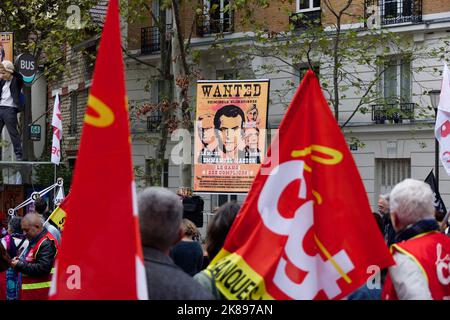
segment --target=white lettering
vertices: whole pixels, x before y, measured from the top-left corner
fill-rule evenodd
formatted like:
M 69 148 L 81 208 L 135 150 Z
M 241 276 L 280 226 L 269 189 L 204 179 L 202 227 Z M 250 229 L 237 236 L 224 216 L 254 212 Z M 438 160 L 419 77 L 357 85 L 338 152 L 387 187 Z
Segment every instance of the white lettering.
M 306 253 L 301 245 L 306 234 L 314 224 L 313 200 L 309 200 L 297 209 L 293 218 L 284 218 L 278 210 L 278 203 L 285 188 L 294 181 L 300 180 L 299 199 L 306 199 L 307 191 L 307 185 L 303 175 L 304 171 L 304 161 L 297 160 L 286 162 L 278 166 L 276 175 L 269 175 L 258 200 L 258 210 L 265 225 L 272 231 L 281 235 L 287 235 L 288 239 L 285 246 L 285 252 L 288 258 L 298 269 L 308 272 L 302 283 L 298 285 L 288 277 L 286 270 L 287 260 L 282 257 L 279 262 L 273 279 L 275 284 L 286 294 L 292 298 L 300 300 L 313 299 L 322 288 L 330 299 L 340 295 L 341 291 L 336 281 L 342 277 L 329 260 L 324 260 L 318 253 L 313 256 Z M 337 254 L 333 255 L 333 259 L 341 268 L 345 274 L 355 267 L 344 250 L 340 250 Z

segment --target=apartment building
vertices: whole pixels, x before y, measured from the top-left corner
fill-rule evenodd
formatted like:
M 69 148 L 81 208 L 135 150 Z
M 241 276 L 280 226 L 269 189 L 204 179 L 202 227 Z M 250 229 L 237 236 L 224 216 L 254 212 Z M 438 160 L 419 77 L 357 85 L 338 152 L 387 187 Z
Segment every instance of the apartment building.
M 346 124 L 343 130 L 365 186 L 369 200 L 375 211 L 378 195 L 387 192 L 398 182 L 407 177 L 423 180 L 435 165 L 434 114 L 427 91 L 441 88 L 439 72 L 443 65 L 442 57 L 419 56 L 419 48 L 427 49 L 445 47 L 450 38 L 450 0 L 354 0 L 346 12 L 353 14 L 343 16 L 341 29 L 353 29 L 362 34 L 369 28 L 388 31 L 410 40 L 419 59 L 409 59 L 408 55 L 392 53 L 392 58 L 382 66 L 383 73 L 375 87 L 380 99 L 363 104 L 360 108 L 366 112 L 353 112 L 361 99 L 360 93 L 350 87 L 341 103 L 338 118 L 340 124 Z M 277 129 L 294 91 L 284 91 L 287 84 L 298 84 L 307 62 L 292 59 L 282 63 L 277 58 L 266 56 L 253 56 L 249 59 L 244 59 L 237 64 L 229 59 L 227 48 L 246 48 L 256 45 L 255 34 L 261 24 L 269 31 L 289 37 L 299 36 L 312 22 L 332 29 L 333 15 L 322 0 L 297 0 L 292 3 L 272 0 L 267 8 L 252 8 L 253 20 L 243 23 L 244 10 L 227 11 L 227 0 L 204 0 L 199 3 L 183 1 L 180 8 L 182 31 L 186 39 L 190 38 L 190 61 L 203 79 L 270 79 L 270 100 L 268 114 L 268 129 Z M 153 111 L 137 118 L 133 111 L 135 106 L 159 102 L 162 83 L 158 69 L 161 65 L 161 48 L 172 40 L 173 16 L 171 10 L 160 10 L 159 1 L 147 0 L 147 7 L 142 9 L 145 19 L 130 23 L 123 23 L 123 36 L 125 49 L 126 85 L 131 109 L 133 158 L 139 187 L 153 184 L 147 178 L 152 171 L 158 147 L 157 142 L 162 115 L 160 111 Z M 48 88 L 50 106 L 55 92 L 61 93 L 64 130 L 63 158 L 74 165 L 92 72 L 86 61 L 72 62 L 77 77 L 69 76 Z M 181 168 L 169 157 L 177 142 L 168 140 L 161 180 L 163 186 L 176 190 L 180 185 Z M 232 199 L 243 200 L 246 195 L 226 194 L 202 195 L 205 202 L 205 211 L 210 212 L 212 208 Z M 439 187 L 445 203 L 450 206 L 450 179 L 439 164 Z M 328 60 L 313 60 L 314 70 L 322 76 L 322 83 L 330 79 L 330 65 Z M 376 78 L 375 73 L 362 65 L 358 73 L 362 79 Z M 195 108 L 195 83 L 191 83 L 189 93 L 191 106 Z M 94 38 L 79 46 L 94 50 L 98 39 Z M 158 27 L 153 18 L 160 19 L 162 14 L 165 18 L 166 29 Z M 346 4 L 346 0 L 331 1 L 337 10 Z M 369 26 L 356 16 L 375 18 Z M 300 47 L 303 43 L 293 43 L 293 51 Z M 212 7 L 217 7 L 218 11 L 210 12 Z M 154 18 L 147 9 L 152 9 Z M 165 30 L 162 38 L 160 30 Z M 212 44 L 220 44 L 212 49 Z M 273 68 L 263 68 L 269 64 Z M 386 112 L 386 104 L 391 112 Z M 209 216 L 205 214 L 205 223 Z

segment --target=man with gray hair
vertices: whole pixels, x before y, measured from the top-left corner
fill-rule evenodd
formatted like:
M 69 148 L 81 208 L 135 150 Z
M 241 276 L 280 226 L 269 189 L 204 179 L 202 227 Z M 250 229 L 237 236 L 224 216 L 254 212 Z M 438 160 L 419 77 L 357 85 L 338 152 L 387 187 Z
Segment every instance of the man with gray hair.
M 173 262 L 169 255 L 171 247 L 180 241 L 183 236 L 182 222 L 183 206 L 178 196 L 174 193 L 166 189 L 158 187 L 149 187 L 142 191 L 138 196 L 139 218 L 143 248 L 147 280 L 148 294 L 150 300 L 209 300 L 213 298 L 205 289 L 177 266 Z
M 397 233 L 396 242 L 391 248 L 396 265 L 389 268 L 389 272 L 383 289 L 382 298 L 388 300 L 400 299 L 405 300 L 450 300 L 450 238 L 438 232 L 439 227 L 434 216 L 434 195 L 429 185 L 424 182 L 412 179 L 406 179 L 395 186 L 390 195 L 390 213 L 393 226 Z

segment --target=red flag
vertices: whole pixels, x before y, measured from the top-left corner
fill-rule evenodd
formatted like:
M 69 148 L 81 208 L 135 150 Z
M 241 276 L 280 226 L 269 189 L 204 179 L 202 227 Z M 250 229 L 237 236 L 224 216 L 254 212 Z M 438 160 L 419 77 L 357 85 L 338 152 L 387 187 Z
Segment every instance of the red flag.
M 310 70 L 302 82 L 280 126 L 278 135 L 270 149 L 266 161 L 262 166 L 240 211 L 227 237 L 224 247 L 208 268 L 214 271 L 217 287 L 229 299 L 340 299 L 360 287 L 377 268 L 384 268 L 394 263 L 373 216 L 363 184 L 348 147 L 323 95 L 318 80 Z M 276 161 L 275 153 L 279 153 L 279 161 Z
M 57 299 L 147 299 L 147 293 L 145 275 L 139 231 L 135 188 L 132 167 L 128 110 L 124 79 L 124 67 L 121 47 L 118 0 L 110 0 L 109 6 L 99 47 L 91 91 L 89 96 L 77 161 L 70 193 L 70 205 L 68 209 L 63 238 L 56 264 L 56 272 L 49 297 Z

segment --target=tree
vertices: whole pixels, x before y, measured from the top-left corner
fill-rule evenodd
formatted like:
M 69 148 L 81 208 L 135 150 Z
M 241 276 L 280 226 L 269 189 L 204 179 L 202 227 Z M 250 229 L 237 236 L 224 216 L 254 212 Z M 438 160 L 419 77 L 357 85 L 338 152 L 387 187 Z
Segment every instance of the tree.
M 97 33 L 100 29 L 89 12 L 99 1 L 93 0 L 81 0 L 70 2 L 59 0 L 8 0 L 0 2 L 0 30 L 14 32 L 14 51 L 16 55 L 27 52 L 33 55 L 41 75 L 51 80 L 66 72 L 66 60 L 70 48 Z M 34 160 L 33 144 L 29 143 L 27 127 L 32 118 L 31 109 L 26 107 L 22 120 L 22 124 L 24 140 L 24 155 L 28 155 L 29 160 Z M 83 17 L 80 13 L 87 13 Z
M 127 18 L 129 23 L 141 20 L 150 14 L 154 23 L 159 29 L 160 62 L 157 66 L 146 62 L 127 53 L 127 56 L 157 72 L 157 77 L 149 75 L 148 81 L 158 81 L 163 86 L 159 93 L 160 103 L 148 103 L 133 106 L 131 112 L 132 121 L 139 122 L 141 117 L 153 112 L 160 112 L 161 120 L 156 138 L 152 135 L 142 134 L 138 137 L 156 146 L 156 158 L 151 162 L 152 168 L 150 175 L 146 177 L 142 170 L 136 170 L 137 175 L 148 180 L 153 185 L 161 185 L 162 172 L 169 135 L 179 128 L 192 130 L 191 109 L 188 89 L 191 82 L 196 76 L 193 64 L 189 64 L 190 40 L 196 28 L 195 19 L 190 28 L 189 34 L 185 34 L 182 29 L 180 4 L 180 0 L 159 0 L 159 15 L 154 12 L 148 1 L 142 0 L 128 1 Z M 183 163 L 181 167 L 181 186 L 191 187 L 191 165 Z M 166 21 L 166 10 L 171 10 L 173 17 L 173 22 Z

